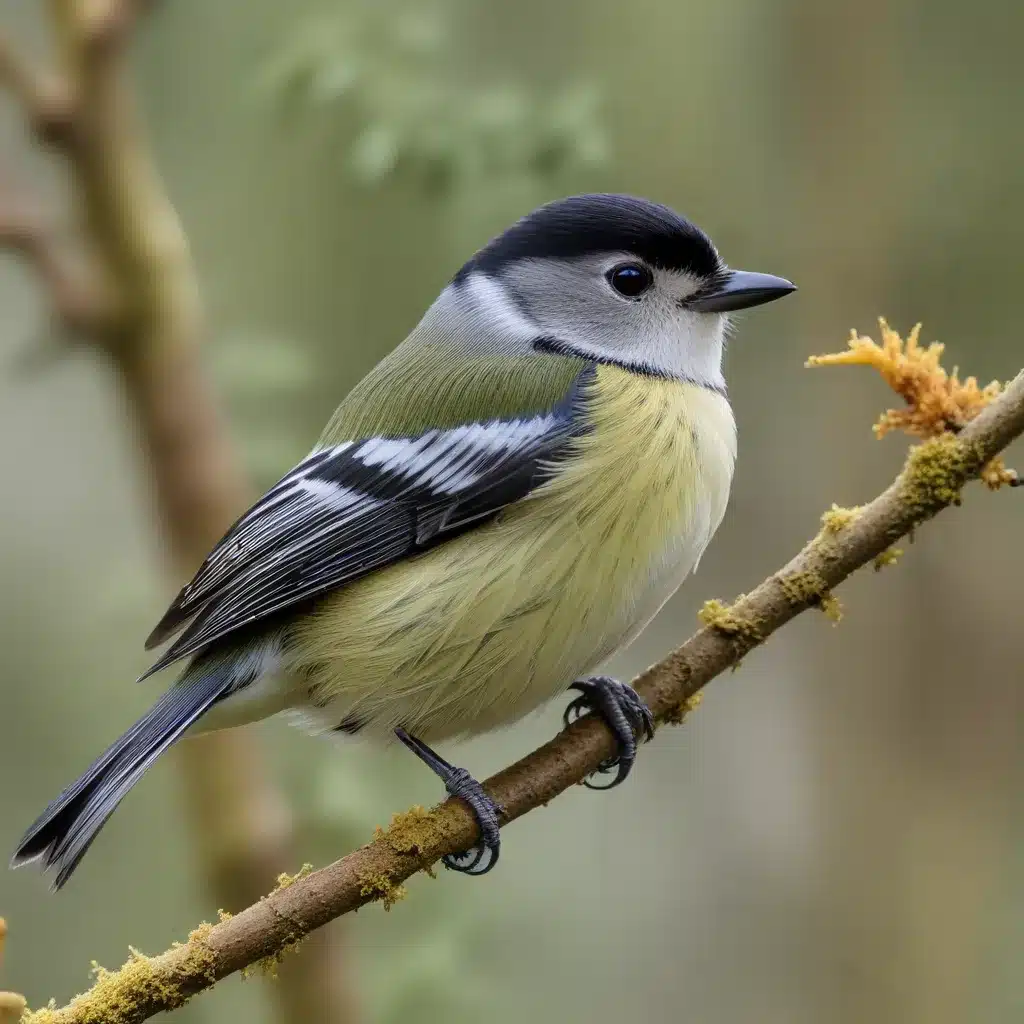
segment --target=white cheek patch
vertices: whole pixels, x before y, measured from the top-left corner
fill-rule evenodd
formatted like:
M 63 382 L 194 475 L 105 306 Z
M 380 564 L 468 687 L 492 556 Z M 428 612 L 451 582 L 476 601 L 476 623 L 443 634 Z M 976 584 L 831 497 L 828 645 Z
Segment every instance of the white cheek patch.
M 472 273 L 460 287 L 473 315 L 485 321 L 489 331 L 502 334 L 511 341 L 530 342 L 538 333 L 538 326 L 521 311 L 500 282 L 481 273 Z
M 507 268 L 504 272 L 526 313 L 518 306 L 501 282 L 473 274 L 465 282 L 466 296 L 479 318 L 485 311 L 493 330 L 501 330 L 515 340 L 526 339 L 530 347 L 616 365 L 633 372 L 682 379 L 717 390 L 724 389 L 721 367 L 723 323 L 719 315 L 690 312 L 681 303 L 702 284 L 694 275 L 655 268 L 653 287 L 636 300 L 617 295 L 607 280 L 607 273 L 617 265 L 637 259 L 626 251 L 570 260 L 524 260 Z

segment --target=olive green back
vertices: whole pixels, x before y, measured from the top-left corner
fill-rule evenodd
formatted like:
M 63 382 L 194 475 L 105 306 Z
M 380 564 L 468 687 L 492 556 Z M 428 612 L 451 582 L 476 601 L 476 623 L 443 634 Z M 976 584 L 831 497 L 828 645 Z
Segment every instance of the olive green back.
M 457 359 L 450 348 L 427 344 L 401 345 L 360 381 L 339 406 L 321 436 L 318 448 L 374 436 L 392 437 L 415 436 L 431 428 L 451 428 L 464 423 L 536 415 L 551 409 L 565 396 L 586 364 L 585 360 L 538 353 L 512 355 L 458 353 Z

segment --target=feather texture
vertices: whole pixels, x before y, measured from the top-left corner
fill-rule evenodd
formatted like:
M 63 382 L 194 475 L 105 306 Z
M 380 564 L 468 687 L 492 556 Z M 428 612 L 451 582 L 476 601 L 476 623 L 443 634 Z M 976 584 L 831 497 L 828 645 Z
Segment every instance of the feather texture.
M 239 675 L 244 667 L 222 659 L 196 668 L 189 678 L 168 690 L 138 722 L 114 743 L 80 778 L 57 797 L 23 836 L 12 860 L 13 868 L 41 858 L 45 868 L 56 868 L 53 887 L 58 890 L 68 879 L 118 804 L 164 750 L 170 746 L 209 709 L 239 683 Z
M 317 450 L 267 492 L 225 535 L 169 608 L 146 642 L 150 648 L 183 629 L 182 634 L 141 678 L 149 676 L 174 661 L 200 651 L 222 637 L 416 553 L 483 520 L 527 494 L 550 474 L 561 450 L 580 426 L 577 404 L 580 386 L 594 371 L 585 364 L 557 393 L 548 379 L 546 396 L 536 385 L 533 399 L 547 401 L 539 411 L 446 427 L 430 427 L 415 435 L 387 434 L 340 441 Z M 419 407 L 444 394 L 419 377 L 419 387 L 426 390 Z M 576 370 L 578 360 L 562 360 L 560 379 L 567 376 L 564 363 Z M 509 361 L 491 360 L 510 372 Z M 536 379 L 536 371 L 518 377 Z
M 325 728 L 358 727 L 385 739 L 398 724 L 428 741 L 486 730 L 525 714 L 603 661 L 639 631 L 691 570 L 724 514 L 735 452 L 735 430 L 729 404 L 717 393 L 679 381 L 642 378 L 612 366 L 600 366 L 582 392 L 588 430 L 574 437 L 556 475 L 491 522 L 448 542 L 444 548 L 392 565 L 325 597 L 314 611 L 292 625 L 284 669 L 306 687 L 306 716 L 313 715 Z
M 425 317 L 426 322 L 357 384 L 337 409 L 316 446 L 323 448 L 354 439 L 373 437 L 411 437 L 430 429 L 453 429 L 467 423 L 529 418 L 546 412 L 559 403 L 588 363 L 583 359 L 535 353 L 525 347 L 521 353 L 478 352 L 470 346 L 474 340 L 454 331 L 447 336 Z

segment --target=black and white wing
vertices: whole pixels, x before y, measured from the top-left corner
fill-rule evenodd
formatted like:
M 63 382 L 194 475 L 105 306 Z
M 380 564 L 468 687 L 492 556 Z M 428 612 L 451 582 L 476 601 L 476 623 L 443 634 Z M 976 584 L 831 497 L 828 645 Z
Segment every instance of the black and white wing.
M 428 430 L 415 437 L 362 439 L 316 451 L 272 487 L 229 531 L 180 593 L 146 642 L 149 649 L 184 631 L 142 678 L 232 632 L 421 551 L 490 519 L 502 508 L 522 498 L 557 471 L 553 463 L 582 425 L 576 400 L 571 396 L 547 414 Z

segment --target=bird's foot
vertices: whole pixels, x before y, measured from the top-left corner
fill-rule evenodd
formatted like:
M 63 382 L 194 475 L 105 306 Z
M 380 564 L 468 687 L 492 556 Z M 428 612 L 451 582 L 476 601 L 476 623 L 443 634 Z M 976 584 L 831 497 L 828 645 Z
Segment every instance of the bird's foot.
M 467 770 L 453 766 L 437 754 L 428 745 L 400 728 L 394 730 L 397 738 L 430 768 L 444 783 L 448 793 L 463 800 L 471 809 L 477 821 L 481 838 L 479 842 L 468 850 L 461 853 L 446 855 L 441 859 L 446 868 L 471 875 L 482 875 L 491 870 L 498 862 L 500 850 L 500 833 L 499 816 L 502 810 L 486 793 L 481 785 Z
M 617 738 L 618 748 L 615 756 L 601 763 L 597 771 L 582 783 L 589 788 L 601 790 L 613 788 L 626 779 L 636 759 L 638 734 L 648 741 L 654 736 L 654 719 L 649 709 L 634 689 L 627 684 L 606 676 L 597 676 L 572 683 L 570 688 L 580 691 L 581 695 L 570 702 L 562 716 L 566 728 L 585 714 L 596 714 L 607 724 Z M 615 773 L 610 782 L 599 784 L 596 779 Z

